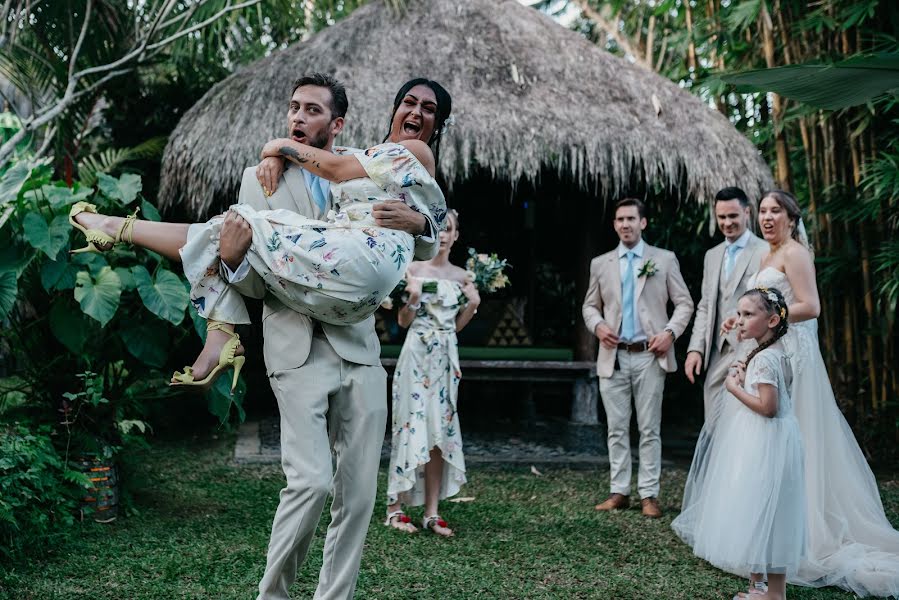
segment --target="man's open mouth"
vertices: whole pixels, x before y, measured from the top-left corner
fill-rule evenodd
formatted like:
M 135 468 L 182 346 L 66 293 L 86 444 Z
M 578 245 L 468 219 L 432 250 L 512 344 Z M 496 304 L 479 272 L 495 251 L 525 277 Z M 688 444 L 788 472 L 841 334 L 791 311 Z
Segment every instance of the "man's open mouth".
M 300 141 L 305 139 L 306 135 L 304 131 L 300 129 L 294 129 L 291 133 L 292 140 L 300 142 Z

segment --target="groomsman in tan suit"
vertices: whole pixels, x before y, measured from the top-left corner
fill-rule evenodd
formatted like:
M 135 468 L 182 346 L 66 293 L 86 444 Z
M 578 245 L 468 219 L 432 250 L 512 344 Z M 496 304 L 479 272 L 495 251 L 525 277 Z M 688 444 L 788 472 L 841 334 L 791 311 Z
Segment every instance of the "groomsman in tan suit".
M 317 322 L 286 307 L 266 291 L 262 280 L 243 259 L 252 237 L 248 224 L 230 212 L 221 233 L 221 254 L 225 275 L 244 295 L 263 299 L 263 352 L 268 376 L 278 403 L 281 419 L 282 466 L 287 480 L 273 522 L 265 572 L 260 583 L 258 600 L 287 600 L 299 566 L 305 558 L 329 493 L 334 496 L 315 598 L 349 600 L 354 594 L 363 546 L 375 500 L 381 447 L 384 439 L 387 412 L 386 374 L 380 363 L 380 346 L 374 327 L 374 316 L 355 325 L 339 326 Z M 344 87 L 329 75 L 313 74 L 297 81 L 288 109 L 288 135 L 296 141 L 331 150 L 335 136 L 341 131 L 348 104 Z M 329 184 L 288 161 L 275 191 L 264 189 L 257 179 L 257 166 L 246 169 L 243 178 L 238 201 L 259 209 L 286 209 L 314 218 L 323 218 L 331 207 Z M 382 204 L 374 213 L 383 225 L 417 234 L 415 258 L 428 259 L 437 254 L 436 236 L 420 235 L 434 230 L 426 218 L 399 202 Z M 281 166 L 263 162 L 258 168 L 261 177 L 280 170 Z M 336 459 L 336 471 L 332 472 L 332 449 Z
M 691 384 L 704 368 L 706 372 L 704 388 L 704 413 L 707 426 L 714 426 L 728 368 L 734 361 L 746 357 L 743 353 L 734 351 L 738 347 L 737 332 L 733 330 L 725 336 L 720 335 L 722 321 L 736 313 L 737 300 L 746 290 L 748 280 L 757 273 L 761 259 L 768 249 L 768 244 L 753 234 L 750 228 L 752 213 L 749 199 L 740 188 L 728 187 L 718 192 L 715 199 L 714 211 L 719 228 L 726 240 L 711 249 L 705 254 L 701 298 L 698 305 L 684 370 Z
M 611 496 L 594 508 L 604 511 L 628 507 L 631 488 L 631 452 L 629 434 L 633 402 L 640 436 L 638 485 L 643 515 L 656 519 L 662 515 L 657 498 L 660 490 L 661 456 L 660 430 L 662 398 L 666 374 L 676 370 L 673 342 L 683 333 L 690 321 L 694 304 L 682 276 L 675 253 L 648 245 L 641 237 L 647 223 L 643 202 L 627 197 L 616 204 L 614 226 L 621 242 L 615 249 L 592 260 L 590 268 L 590 280 L 582 311 L 586 326 L 600 341 L 597 364 L 601 397 L 607 417 L 609 458 L 611 475 Z M 670 317 L 666 311 L 669 300 L 674 304 L 674 311 Z

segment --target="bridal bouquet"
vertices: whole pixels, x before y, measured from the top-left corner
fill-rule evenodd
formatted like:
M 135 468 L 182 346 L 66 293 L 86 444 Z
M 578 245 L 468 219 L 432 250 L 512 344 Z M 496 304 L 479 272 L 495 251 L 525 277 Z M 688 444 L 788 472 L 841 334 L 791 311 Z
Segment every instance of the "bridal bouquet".
M 474 248 L 468 248 L 469 257 L 466 263 L 467 276 L 469 280 L 473 282 L 480 293 L 492 293 L 507 286 L 510 282 L 508 277 L 503 271 L 508 266 L 507 259 L 499 259 L 496 253 L 487 254 L 476 252 Z
M 478 253 L 471 247 L 468 251 L 469 257 L 466 263 L 466 278 L 474 283 L 480 293 L 492 293 L 509 285 L 509 278 L 502 272 L 508 265 L 506 259 L 499 259 L 495 253 L 490 254 Z M 405 288 L 407 284 L 406 280 L 402 279 L 390 294 L 382 301 L 381 306 L 387 310 L 391 310 L 395 301 L 400 302 L 404 301 Z M 422 294 L 437 293 L 437 282 L 433 280 L 423 281 Z M 464 301 L 464 295 L 460 293 L 460 302 Z

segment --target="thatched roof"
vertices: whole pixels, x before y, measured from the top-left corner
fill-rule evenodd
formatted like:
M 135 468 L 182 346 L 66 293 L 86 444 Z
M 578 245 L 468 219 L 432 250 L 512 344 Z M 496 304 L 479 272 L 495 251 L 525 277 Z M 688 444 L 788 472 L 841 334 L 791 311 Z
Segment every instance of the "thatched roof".
M 647 183 L 687 190 L 691 199 L 707 202 L 723 186 L 739 185 L 753 198 L 772 183 L 771 173 L 754 146 L 719 113 L 665 78 L 610 54 L 537 11 L 512 0 L 416 0 L 402 16 L 393 13 L 377 0 L 308 39 L 243 68 L 215 86 L 183 117 L 171 137 L 163 159 L 160 199 L 163 206 L 184 202 L 196 217 L 234 201 L 243 169 L 257 163 L 260 149 L 267 140 L 285 135 L 287 101 L 295 78 L 312 70 L 332 72 L 347 85 L 350 104 L 346 128 L 337 143 L 362 147 L 380 142 L 386 132 L 392 99 L 399 86 L 410 77 L 423 76 L 438 80 L 452 93 L 456 123 L 442 143 L 439 169 L 450 184 L 481 168 L 513 185 L 523 177 L 533 179 L 548 167 L 587 191 L 613 197 L 628 190 L 634 175 Z

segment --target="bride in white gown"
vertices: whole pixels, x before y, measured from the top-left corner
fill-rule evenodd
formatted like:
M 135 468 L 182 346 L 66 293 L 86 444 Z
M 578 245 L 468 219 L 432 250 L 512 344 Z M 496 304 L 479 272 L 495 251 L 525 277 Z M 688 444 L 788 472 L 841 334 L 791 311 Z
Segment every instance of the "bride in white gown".
M 764 238 L 770 245 L 769 254 L 763 258 L 754 284 L 781 290 L 789 305 L 790 327 L 782 342 L 791 358 L 793 373 L 792 397 L 805 449 L 808 547 L 806 560 L 790 583 L 812 587 L 839 586 L 860 596 L 899 597 L 899 534 L 887 520 L 874 476 L 847 422 L 837 406 L 818 344 L 817 319 L 820 308 L 812 257 L 809 251 L 798 203 L 790 193 L 774 190 L 763 197 L 759 207 L 759 223 Z M 726 321 L 725 328 L 734 326 Z

